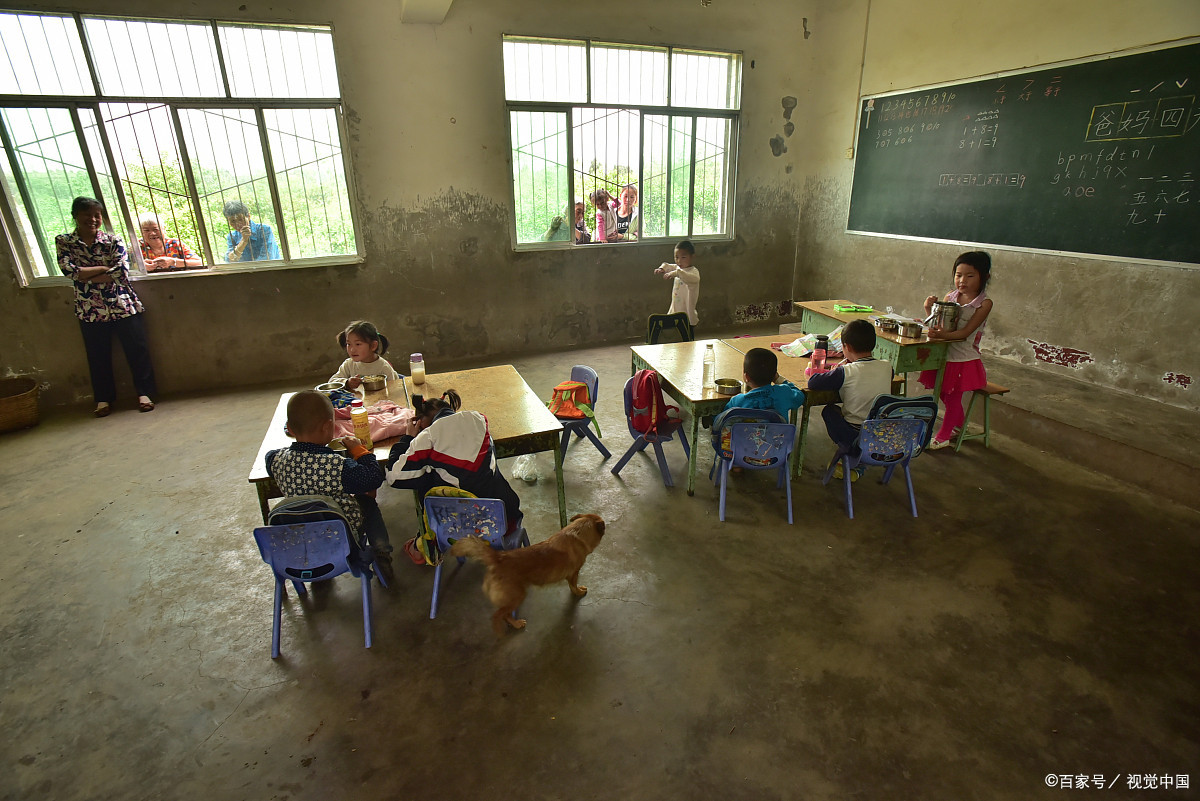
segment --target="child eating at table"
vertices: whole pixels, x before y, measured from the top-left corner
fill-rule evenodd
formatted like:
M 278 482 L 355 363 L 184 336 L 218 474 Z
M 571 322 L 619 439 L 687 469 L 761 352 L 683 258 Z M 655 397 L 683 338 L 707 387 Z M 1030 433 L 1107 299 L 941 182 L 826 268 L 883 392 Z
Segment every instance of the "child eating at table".
M 371 322 L 361 320 L 352 322 L 337 337 L 338 345 L 347 352 L 348 357 L 331 377 L 330 381 L 345 379 L 347 388 L 354 389 L 360 386 L 362 375 L 383 375 L 388 380 L 399 379 L 398 373 L 388 361 L 382 358 L 388 347 L 388 340 Z
M 746 353 L 743 360 L 743 379 L 748 391 L 733 397 L 727 402 L 725 410 L 714 419 L 712 426 L 712 440 L 714 449 L 721 453 L 730 453 L 730 433 L 723 424 L 728 413 L 736 409 L 747 409 L 772 410 L 787 420 L 791 412 L 804 405 L 805 393 L 786 379 L 778 383 L 773 383 L 777 377 L 778 357 L 771 350 L 763 348 L 753 348 Z
M 871 355 L 876 343 L 875 329 L 871 323 L 863 319 L 856 319 L 846 324 L 841 335 L 844 358 L 831 372 L 813 374 L 808 380 L 808 388 L 813 391 L 835 391 L 839 393 L 840 404 L 827 404 L 822 411 L 822 416 L 831 439 L 840 446 L 849 448 L 852 456 L 859 454 L 857 443 L 862 425 L 879 395 L 888 393 L 891 387 L 892 369 L 889 362 L 875 360 Z M 865 469 L 862 465 L 855 467 L 850 481 L 857 481 Z M 843 476 L 840 460 L 835 470 L 835 477 L 840 480 Z
M 698 322 L 696 307 L 699 291 L 700 275 L 698 269 L 693 265 L 695 246 L 688 240 L 683 240 L 677 244 L 674 250 L 674 264 L 664 262 L 653 271 L 668 280 L 674 280 L 671 305 L 667 314 L 686 313 L 693 339 L 695 335 L 694 327 Z
M 286 431 L 296 440 L 289 448 L 269 451 L 264 458 L 268 473 L 284 496 L 305 495 L 326 495 L 335 501 L 352 527 L 351 535 L 359 542 L 364 537 L 374 553 L 375 562 L 384 581 L 390 586 L 394 578 L 391 557 L 392 548 L 384 521 L 374 496 L 375 490 L 383 484 L 385 475 L 374 454 L 353 436 L 339 438 L 349 455 L 338 454 L 329 445 L 335 435 L 334 408 L 328 396 L 313 389 L 295 393 L 288 401 Z
M 965 417 L 961 399 L 965 392 L 981 389 L 987 384 L 986 372 L 983 366 L 979 347 L 986 321 L 993 304 L 984 291 L 990 277 L 991 261 L 987 252 L 973 251 L 961 254 L 955 261 L 953 272 L 955 289 L 945 295 L 944 301 L 961 304 L 955 330 L 945 330 L 936 326 L 931 328 L 928 335 L 931 340 L 945 341 L 949 343 L 940 394 L 945 410 L 940 428 L 928 445 L 929 451 L 948 447 L 957 429 L 964 425 Z M 936 384 L 936 370 L 921 372 L 919 379 L 923 386 L 932 390 Z M 926 298 L 924 306 L 928 316 L 938 296 L 931 295 Z

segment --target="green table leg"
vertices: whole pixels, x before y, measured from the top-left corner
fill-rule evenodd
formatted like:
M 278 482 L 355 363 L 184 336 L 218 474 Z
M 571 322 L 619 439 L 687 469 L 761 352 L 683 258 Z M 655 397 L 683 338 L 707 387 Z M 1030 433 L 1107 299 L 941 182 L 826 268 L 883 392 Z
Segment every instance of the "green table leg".
M 798 440 L 793 457 L 793 464 L 792 479 L 798 479 L 801 477 L 810 416 L 811 406 L 805 404 L 802 409 L 798 436 Z
M 560 526 L 565 528 L 567 524 L 567 519 L 565 495 L 565 488 L 563 472 L 563 461 L 561 449 L 557 447 L 553 449 L 554 455 L 559 510 L 560 514 Z
M 700 424 L 700 417 L 696 409 L 693 407 L 691 415 L 692 419 L 690 432 L 691 436 L 687 488 L 687 495 L 694 496 L 695 480 L 697 468 L 698 439 Z

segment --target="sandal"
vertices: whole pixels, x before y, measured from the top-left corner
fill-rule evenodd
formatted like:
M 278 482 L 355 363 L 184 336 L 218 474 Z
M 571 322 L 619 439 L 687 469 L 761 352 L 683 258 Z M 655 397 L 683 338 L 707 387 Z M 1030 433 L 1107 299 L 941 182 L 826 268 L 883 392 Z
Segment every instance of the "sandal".
M 153 401 L 143 401 L 138 404 L 139 411 L 144 413 L 153 411 L 155 409 L 155 405 Z
M 101 418 L 109 416 L 112 412 L 112 408 L 110 404 L 103 404 L 97 406 L 93 413 L 95 418 Z

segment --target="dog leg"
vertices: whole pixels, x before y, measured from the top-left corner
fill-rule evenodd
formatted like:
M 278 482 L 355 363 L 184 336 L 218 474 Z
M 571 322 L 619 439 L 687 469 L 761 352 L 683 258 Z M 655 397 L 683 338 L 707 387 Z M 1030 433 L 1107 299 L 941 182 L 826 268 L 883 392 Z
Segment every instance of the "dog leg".
M 504 606 L 497 609 L 492 616 L 492 626 L 496 636 L 503 636 L 506 630 L 506 625 L 517 629 L 521 629 L 525 627 L 527 621 L 524 619 L 515 619 L 511 616 L 516 608 L 515 606 Z
M 575 573 L 568 577 L 567 581 L 572 592 L 576 597 L 581 597 L 587 594 L 587 587 L 578 585 L 579 570 L 578 569 Z

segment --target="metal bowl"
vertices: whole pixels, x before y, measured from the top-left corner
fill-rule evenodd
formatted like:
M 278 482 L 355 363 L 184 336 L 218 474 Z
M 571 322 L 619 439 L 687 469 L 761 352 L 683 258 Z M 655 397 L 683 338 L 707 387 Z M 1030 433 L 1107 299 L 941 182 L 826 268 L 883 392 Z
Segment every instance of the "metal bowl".
M 906 321 L 899 324 L 899 335 L 906 338 L 918 338 L 922 336 L 923 328 L 919 323 Z
M 741 390 L 741 383 L 739 380 L 730 378 L 722 378 L 715 381 L 716 390 L 718 394 L 731 396 L 739 394 Z
M 380 391 L 386 388 L 386 376 L 382 375 L 361 375 L 362 386 L 368 391 Z
M 315 390 L 319 392 L 328 393 L 344 389 L 346 384 L 345 380 L 339 379 L 320 384 L 315 387 Z
M 899 321 L 892 318 L 883 318 L 878 321 L 879 329 L 884 332 L 897 333 L 899 326 Z

